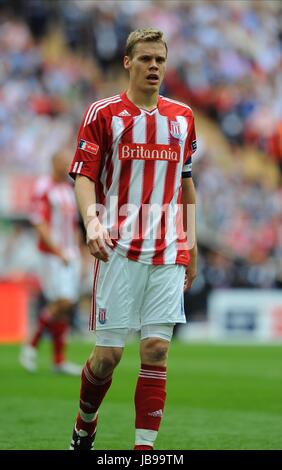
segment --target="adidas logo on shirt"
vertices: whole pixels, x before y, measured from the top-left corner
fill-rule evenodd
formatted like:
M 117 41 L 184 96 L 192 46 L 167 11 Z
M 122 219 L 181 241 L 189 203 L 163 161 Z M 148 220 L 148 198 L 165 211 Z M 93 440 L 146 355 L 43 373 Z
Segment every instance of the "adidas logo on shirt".
M 162 409 L 159 409 L 159 410 L 152 412 L 148 413 L 149 416 L 158 417 L 162 417 L 163 413 Z
M 131 114 L 126 110 L 124 110 L 117 115 L 122 117 L 123 116 L 131 116 Z

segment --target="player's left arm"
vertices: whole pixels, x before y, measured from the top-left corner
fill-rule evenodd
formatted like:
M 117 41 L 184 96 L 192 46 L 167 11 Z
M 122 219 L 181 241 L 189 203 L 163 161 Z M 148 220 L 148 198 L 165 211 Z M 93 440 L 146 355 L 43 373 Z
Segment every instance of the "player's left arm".
M 183 213 L 183 227 L 187 237 L 188 248 L 190 256 L 190 262 L 186 269 L 186 275 L 184 288 L 187 289 L 191 288 L 193 282 L 196 277 L 197 271 L 197 252 L 196 229 L 196 223 L 195 219 L 196 215 L 196 193 L 194 183 L 192 177 L 187 177 L 182 179 L 182 196 L 181 200 Z
M 186 289 L 190 289 L 197 273 L 197 252 L 196 229 L 196 193 L 194 183 L 192 177 L 192 157 L 197 148 L 197 144 L 194 118 L 192 110 L 190 108 L 187 115 L 188 127 L 188 133 L 185 145 L 184 152 L 185 158 L 182 170 L 182 200 L 181 198 L 183 215 L 183 227 L 187 237 L 188 247 L 190 258 L 190 262 L 186 270 L 186 274 L 184 288 Z

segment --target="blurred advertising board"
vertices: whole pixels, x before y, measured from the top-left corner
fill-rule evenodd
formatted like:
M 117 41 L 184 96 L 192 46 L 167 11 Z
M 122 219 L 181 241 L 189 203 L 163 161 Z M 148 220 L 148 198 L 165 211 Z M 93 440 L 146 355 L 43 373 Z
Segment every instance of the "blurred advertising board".
M 27 217 L 31 209 L 31 198 L 36 180 L 35 176 L 19 175 L 7 175 L 5 176 L 0 176 L 0 217 L 10 218 L 19 217 Z
M 5 343 L 14 343 L 21 342 L 26 338 L 28 325 L 28 292 L 24 283 L 11 280 L 2 280 L 0 283 L 0 308 L 1 312 L 0 319 L 0 344 Z
M 236 289 L 218 290 L 210 294 L 208 305 L 209 335 L 210 339 L 219 340 L 249 340 L 270 341 L 282 341 L 282 292 L 278 290 Z

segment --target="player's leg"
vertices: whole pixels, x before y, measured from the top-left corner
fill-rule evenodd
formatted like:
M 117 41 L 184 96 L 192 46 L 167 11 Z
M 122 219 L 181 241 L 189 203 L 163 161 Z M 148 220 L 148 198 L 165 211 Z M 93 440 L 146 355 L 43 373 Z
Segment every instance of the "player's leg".
M 135 407 L 136 413 L 135 426 L 136 430 L 135 439 L 135 450 L 152 450 L 157 436 L 164 411 L 166 396 L 166 371 L 169 346 L 173 331 L 173 325 L 161 325 L 149 325 L 141 328 L 141 334 L 140 355 L 141 365 L 135 393 Z
M 41 291 L 39 296 L 38 296 L 36 308 L 38 312 L 38 314 L 36 320 L 36 325 L 33 333 L 29 341 L 30 346 L 36 348 L 38 347 L 42 337 L 46 328 L 46 324 L 48 323 L 48 316 L 49 316 L 47 308 L 47 301 L 42 291 Z
M 53 346 L 53 363 L 55 371 L 74 375 L 80 375 L 82 367 L 69 363 L 65 360 L 66 344 L 66 336 L 68 332 L 71 308 L 77 300 L 79 296 L 80 262 L 78 259 L 71 260 L 67 266 L 56 257 L 52 255 L 42 254 L 41 259 L 41 285 L 47 305 L 41 313 L 36 330 L 31 340 L 27 345 L 23 347 L 20 358 L 21 364 L 27 369 L 31 371 L 36 371 L 37 347 L 44 331 L 48 331 L 51 337 Z
M 81 381 L 79 410 L 74 428 L 70 449 L 75 450 L 92 449 L 96 433 L 98 417 L 98 410 L 105 396 L 111 385 L 113 372 L 121 359 L 128 331 L 125 329 L 118 329 L 114 330 L 105 330 L 96 334 L 96 346 L 92 352 L 83 369 L 81 377 Z
M 43 281 L 45 295 L 49 301 L 48 309 L 50 317 L 50 321 L 48 326 L 52 341 L 53 351 L 53 359 L 54 371 L 74 375 L 81 375 L 81 366 L 71 363 L 66 360 L 66 353 L 67 347 L 66 338 L 69 330 L 70 322 L 70 317 L 73 306 L 79 299 L 79 294 L 80 274 L 81 268 L 79 259 L 71 259 L 67 265 L 57 258 L 52 256 L 45 259 L 46 270 L 45 274 L 49 274 L 49 278 Z
M 67 361 L 66 359 L 67 341 L 66 341 L 70 325 L 70 315 L 74 304 L 67 298 L 62 298 L 50 304 L 49 308 L 50 314 L 50 318 L 48 326 L 48 330 L 51 336 L 53 351 L 53 360 L 54 372 L 61 373 L 72 375 L 81 375 L 81 366 Z
M 41 338 L 46 331 L 47 331 L 51 338 L 53 350 L 53 361 L 54 371 L 57 372 L 73 375 L 80 375 L 81 371 L 81 366 L 76 365 L 66 361 L 66 350 L 67 346 L 66 339 L 69 328 L 70 313 L 73 305 L 68 299 L 60 299 L 48 303 L 42 311 L 38 319 L 37 325 L 31 340 L 22 348 L 20 356 L 20 361 L 24 368 L 31 372 L 35 372 L 37 369 L 37 352 Z
M 114 370 L 121 358 L 128 333 L 128 277 L 127 270 L 128 260 L 114 252 L 110 256 L 108 263 L 96 262 L 94 270 L 93 299 L 90 320 L 90 329 L 96 331 L 96 346 L 85 365 L 81 377 L 80 404 L 79 411 L 73 433 L 70 449 L 76 450 L 89 449 L 93 448 L 99 408 L 112 382 L 112 375 Z
M 45 297 L 42 292 L 37 301 L 37 308 L 39 312 L 36 318 L 36 323 L 33 331 L 30 337 L 27 341 L 22 347 L 20 353 L 19 359 L 20 363 L 24 368 L 30 372 L 37 372 L 37 350 L 39 346 L 41 340 L 43 336 L 47 329 L 49 320 L 49 314 Z
M 36 327 L 32 336 L 29 342 L 30 346 L 34 348 L 38 348 L 41 339 L 45 331 L 49 332 L 49 328 L 51 324 L 57 317 L 59 320 L 62 315 L 60 312 L 59 305 L 57 305 L 57 302 L 48 302 L 41 310 L 38 319 Z
M 142 308 L 140 313 L 141 321 L 141 337 L 140 354 L 141 364 L 139 376 L 136 388 L 135 399 L 136 418 L 135 423 L 136 430 L 135 439 L 135 449 L 153 448 L 163 416 L 166 397 L 166 371 L 169 346 L 175 323 L 186 321 L 182 306 L 184 278 L 185 270 L 183 266 L 174 265 L 166 266 L 151 266 Z
M 30 372 L 36 372 L 38 367 L 37 364 L 37 358 L 39 346 L 42 338 L 45 333 L 50 334 L 50 329 L 52 326 L 54 315 L 56 312 L 56 304 L 48 301 L 44 295 L 45 302 L 43 306 L 41 305 L 39 314 L 36 320 L 36 324 L 33 332 L 27 342 L 21 349 L 19 360 L 21 364 L 24 368 Z

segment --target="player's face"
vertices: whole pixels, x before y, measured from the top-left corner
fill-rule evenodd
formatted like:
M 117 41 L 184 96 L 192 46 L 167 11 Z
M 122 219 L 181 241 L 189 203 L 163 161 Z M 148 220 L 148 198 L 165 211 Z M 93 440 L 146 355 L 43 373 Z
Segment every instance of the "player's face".
M 166 47 L 160 42 L 153 42 L 140 42 L 135 45 L 132 57 L 125 56 L 124 61 L 124 67 L 129 70 L 130 78 L 130 82 L 133 88 L 145 92 L 153 93 L 158 91 L 164 78 L 166 67 Z

